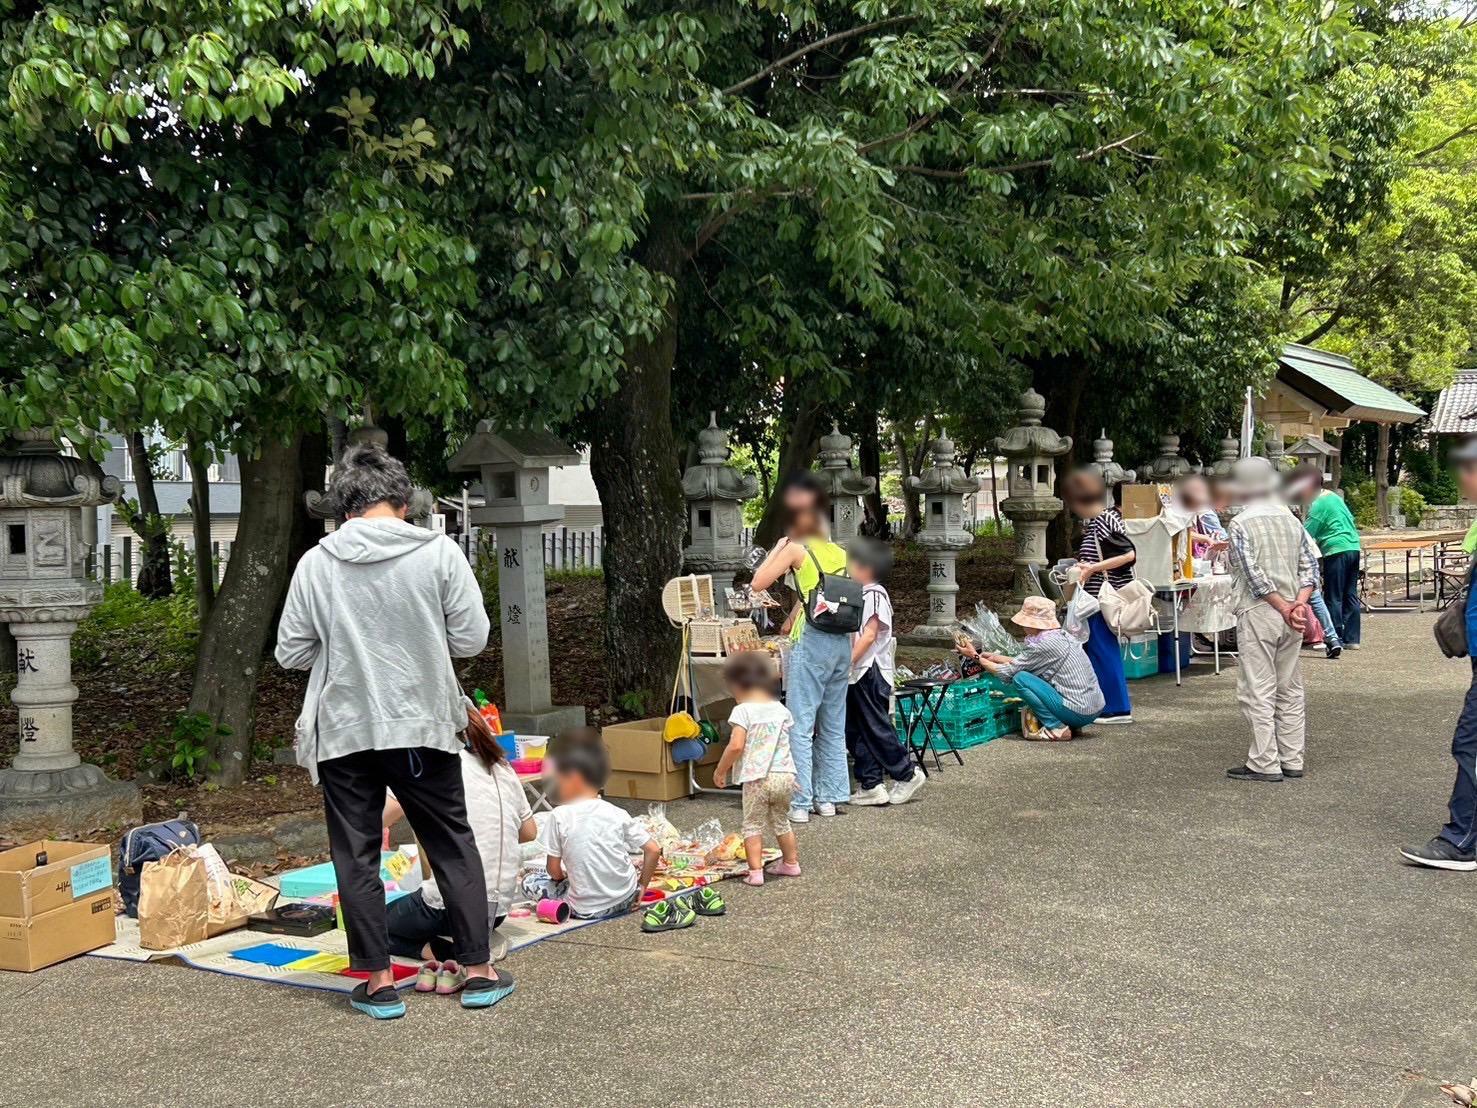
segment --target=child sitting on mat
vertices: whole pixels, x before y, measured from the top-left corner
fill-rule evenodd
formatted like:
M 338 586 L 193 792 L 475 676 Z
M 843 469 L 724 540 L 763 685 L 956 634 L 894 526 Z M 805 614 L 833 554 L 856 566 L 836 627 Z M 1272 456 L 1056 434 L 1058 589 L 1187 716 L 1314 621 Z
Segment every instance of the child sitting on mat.
M 742 831 L 748 867 L 747 885 L 763 885 L 766 871 L 763 865 L 763 838 L 765 830 L 772 830 L 783 856 L 767 870 L 772 875 L 798 877 L 800 873 L 796 840 L 788 818 L 796 781 L 795 764 L 790 747 L 790 731 L 794 720 L 789 710 L 775 698 L 775 677 L 769 661 L 758 652 L 744 652 L 731 657 L 722 671 L 727 688 L 737 704 L 729 719 L 732 734 L 714 772 L 714 784 L 720 788 L 726 787 L 730 771 L 734 769 L 733 782 L 742 785 L 743 816 Z
M 852 805 L 871 806 L 907 803 L 927 779 L 899 739 L 891 717 L 894 670 L 893 610 L 889 595 L 883 583 L 893 563 L 889 546 L 871 539 L 857 539 L 849 549 L 848 575 L 863 586 L 862 626 L 853 639 L 845 722 L 847 746 L 852 756 L 858 789 L 850 798 Z M 891 790 L 883 784 L 885 776 L 892 779 Z
M 572 917 L 583 919 L 600 919 L 627 913 L 639 903 L 641 892 L 651 882 L 662 848 L 634 816 L 599 797 L 610 771 L 608 751 L 602 742 L 585 740 L 556 742 L 554 774 L 560 803 L 552 812 L 544 830 L 548 873 L 524 882 L 524 889 L 532 895 L 567 900 Z M 640 876 L 630 857 L 641 853 Z

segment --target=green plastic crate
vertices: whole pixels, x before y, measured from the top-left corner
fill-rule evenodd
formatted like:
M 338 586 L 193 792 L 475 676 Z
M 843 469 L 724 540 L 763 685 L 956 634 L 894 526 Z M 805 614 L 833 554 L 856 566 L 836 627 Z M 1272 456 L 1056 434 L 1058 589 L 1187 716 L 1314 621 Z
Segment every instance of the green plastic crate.
M 1129 640 L 1120 643 L 1120 652 L 1123 662 L 1125 677 L 1130 680 L 1135 680 L 1155 676 L 1159 671 L 1158 648 L 1158 637 L 1151 634 L 1142 636 L 1132 636 Z

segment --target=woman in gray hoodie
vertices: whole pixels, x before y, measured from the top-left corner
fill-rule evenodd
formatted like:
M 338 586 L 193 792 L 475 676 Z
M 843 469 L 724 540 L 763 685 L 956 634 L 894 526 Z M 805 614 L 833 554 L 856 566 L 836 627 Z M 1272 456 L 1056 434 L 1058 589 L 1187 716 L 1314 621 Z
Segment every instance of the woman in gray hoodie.
M 468 975 L 461 1002 L 464 1007 L 489 1007 L 512 990 L 511 978 L 494 973 L 489 961 L 488 901 L 482 865 L 467 817 L 459 756 L 467 717 L 452 658 L 478 655 L 488 643 L 489 623 L 477 581 L 461 552 L 447 537 L 404 521 L 412 490 L 404 466 L 375 445 L 348 450 L 335 468 L 328 493 L 343 523 L 303 556 L 294 573 L 279 627 L 276 657 L 282 667 L 311 670 L 304 705 L 296 725 L 296 758 L 321 785 L 351 964 L 371 976 L 351 994 L 351 1006 L 378 1019 L 396 1018 L 406 1011 L 391 974 L 380 863 L 381 817 L 387 790 L 392 790 L 435 867 L 457 953 Z

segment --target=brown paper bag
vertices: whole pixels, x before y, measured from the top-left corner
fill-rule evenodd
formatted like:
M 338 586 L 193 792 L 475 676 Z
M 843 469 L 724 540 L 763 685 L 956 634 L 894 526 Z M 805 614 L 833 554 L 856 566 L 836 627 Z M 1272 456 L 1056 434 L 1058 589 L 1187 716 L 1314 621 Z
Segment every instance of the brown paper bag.
M 205 864 L 189 847 L 173 850 L 160 861 L 147 863 L 141 872 L 138 911 L 141 947 L 154 950 L 170 949 L 201 941 L 209 936 L 210 901 Z

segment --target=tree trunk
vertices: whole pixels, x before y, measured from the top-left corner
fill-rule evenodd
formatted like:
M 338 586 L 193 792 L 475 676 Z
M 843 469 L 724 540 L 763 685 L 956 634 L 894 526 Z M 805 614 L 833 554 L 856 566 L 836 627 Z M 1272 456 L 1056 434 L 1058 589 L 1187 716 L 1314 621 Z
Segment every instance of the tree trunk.
M 1342 487 L 1343 466 L 1342 453 L 1344 433 L 1340 431 L 1332 433 L 1332 444 L 1336 451 L 1331 460 L 1331 488 L 1336 491 Z
M 216 765 L 210 778 L 224 784 L 240 783 L 248 767 L 254 726 L 255 694 L 274 614 L 289 580 L 288 549 L 291 537 L 294 503 L 299 496 L 298 439 L 285 443 L 269 440 L 254 457 L 241 459 L 242 504 L 237 538 L 209 622 L 202 625 L 188 714 L 208 716 L 218 732 L 209 743 Z
M 901 498 L 903 505 L 903 522 L 900 537 L 905 540 L 910 540 L 916 535 L 921 525 L 920 496 L 909 488 L 909 479 L 913 474 L 913 452 L 902 429 L 894 426 L 893 437 L 893 445 L 898 458 Z
M 786 434 L 780 448 L 778 460 L 779 488 L 783 488 L 787 478 L 794 474 L 811 468 L 817 456 L 820 430 L 821 405 L 810 391 L 794 382 L 787 382 L 781 416 Z M 783 502 L 779 496 L 770 495 L 754 534 L 754 544 L 768 549 L 781 534 L 784 526 Z
M 1389 498 L 1390 480 L 1390 433 L 1389 424 L 1379 423 L 1377 427 L 1375 474 L 1377 517 L 1381 527 L 1388 527 L 1390 523 Z
M 130 527 L 140 539 L 140 568 L 136 587 L 143 596 L 156 599 L 173 595 L 173 585 L 170 567 L 170 522 L 160 514 L 148 451 L 142 432 L 133 430 L 126 437 L 137 493 L 138 511 L 127 518 Z
M 666 581 L 680 573 L 686 511 L 676 460 L 678 453 L 672 425 L 671 376 L 677 345 L 677 291 L 673 289 L 660 331 L 650 339 L 635 338 L 629 342 L 621 382 L 615 394 L 599 405 L 592 419 L 591 472 L 599 493 L 603 518 L 602 566 L 606 590 L 604 644 L 607 695 L 614 704 L 629 696 L 640 698 L 642 712 L 664 713 L 679 642 L 663 611 L 660 596 Z M 675 276 L 684 260 L 676 226 L 656 212 L 641 260 L 655 271 Z
M 190 470 L 191 486 L 190 508 L 192 517 L 192 531 L 195 549 L 195 587 L 199 622 L 203 628 L 208 621 L 215 596 L 215 568 L 212 548 L 211 495 L 208 474 L 208 454 L 198 440 L 192 437 L 188 441 L 187 459 Z
M 885 541 L 891 538 L 886 504 L 881 491 L 882 476 L 880 438 L 876 414 L 866 414 L 862 418 L 858 439 L 858 459 L 860 472 L 874 481 L 874 490 L 863 497 L 865 519 L 862 528 L 863 534 Z
M 1090 360 L 1084 364 L 1060 359 L 1051 359 L 1036 366 L 1033 375 L 1034 387 L 1047 401 L 1044 424 L 1074 437 L 1074 456 L 1092 437 L 1091 425 L 1083 419 L 1082 401 L 1093 366 Z M 1047 550 L 1049 562 L 1075 554 L 1072 540 L 1073 522 L 1065 507 L 1049 524 L 1047 532 Z M 1072 455 L 1057 460 L 1055 494 L 1060 498 L 1066 474 L 1076 465 Z

